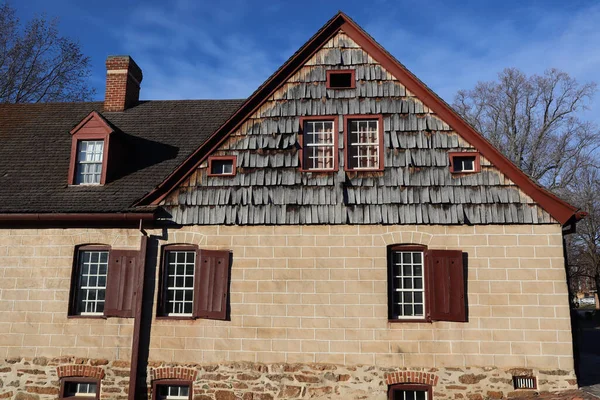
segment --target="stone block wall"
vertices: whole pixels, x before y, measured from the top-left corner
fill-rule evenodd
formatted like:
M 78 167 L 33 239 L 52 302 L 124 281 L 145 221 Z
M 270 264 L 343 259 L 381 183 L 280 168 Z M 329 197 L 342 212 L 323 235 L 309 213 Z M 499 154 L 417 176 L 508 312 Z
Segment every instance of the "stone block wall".
M 112 360 L 130 360 L 133 319 L 115 318 L 104 319 L 78 318 L 68 318 L 68 305 L 75 246 L 82 244 L 107 244 L 113 248 L 139 249 L 140 235 L 137 230 L 113 229 L 98 230 L 94 229 L 0 229 L 0 319 L 0 359 L 16 357 L 45 357 L 54 358 L 66 356 L 89 358 L 106 358 Z
M 342 365 L 373 365 L 389 367 L 445 367 L 494 366 L 500 368 L 519 367 L 572 370 L 573 365 L 568 296 L 564 266 L 561 229 L 559 225 L 517 226 L 333 226 L 191 227 L 171 233 L 159 244 L 190 243 L 208 249 L 230 249 L 233 254 L 231 289 L 231 321 L 198 320 L 194 321 L 155 320 L 153 324 L 150 357 L 152 361 L 210 363 L 224 361 L 243 361 L 265 363 L 328 363 Z M 468 254 L 468 286 L 469 322 L 389 323 L 387 316 L 387 245 L 403 243 L 423 244 L 432 249 L 459 249 Z

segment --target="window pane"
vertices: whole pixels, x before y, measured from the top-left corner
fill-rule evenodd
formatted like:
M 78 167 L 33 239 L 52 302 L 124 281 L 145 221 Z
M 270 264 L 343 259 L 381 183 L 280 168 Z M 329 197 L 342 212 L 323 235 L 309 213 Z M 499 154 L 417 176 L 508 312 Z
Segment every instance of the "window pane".
M 189 386 L 185 385 L 159 385 L 157 390 L 158 394 L 158 400 L 186 400 L 189 398 L 190 390 Z
M 334 168 L 334 157 L 337 150 L 334 146 L 334 135 L 338 133 L 334 131 L 334 125 L 333 121 L 305 121 L 302 134 L 303 152 L 303 169 L 330 170 Z
M 101 179 L 101 174 L 103 162 L 104 143 L 101 139 L 100 141 L 78 141 L 78 149 L 75 184 L 99 184 Z
M 379 168 L 379 153 L 380 149 L 379 136 L 379 121 L 375 120 L 360 120 L 358 121 L 350 121 L 349 126 L 347 156 L 348 167 L 354 169 L 375 169 Z
M 422 252 L 416 251 L 394 251 L 391 255 L 392 265 L 389 267 L 392 268 L 392 289 L 390 317 L 397 318 L 424 317 L 425 298 L 424 293 L 423 256 Z
M 75 310 L 77 314 L 103 314 L 108 266 L 108 251 L 95 251 L 81 250 L 78 257 L 79 262 L 78 267 L 78 286 L 76 302 L 77 306 Z
M 166 293 L 166 300 L 165 309 L 168 315 L 191 315 L 193 310 L 193 299 L 194 277 L 195 263 L 196 255 L 195 251 L 168 251 L 166 255 L 166 284 L 164 289 Z

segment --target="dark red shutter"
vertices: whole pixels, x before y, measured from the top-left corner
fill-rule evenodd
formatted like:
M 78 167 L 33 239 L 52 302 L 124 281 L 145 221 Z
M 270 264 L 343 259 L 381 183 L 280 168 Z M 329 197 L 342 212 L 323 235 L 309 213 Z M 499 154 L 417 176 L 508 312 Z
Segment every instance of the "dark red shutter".
M 198 260 L 195 281 L 195 297 L 194 312 L 195 316 L 201 318 L 225 320 L 227 316 L 228 284 L 229 284 L 229 267 L 230 253 L 226 251 L 218 251 L 200 250 L 198 253 Z
M 104 315 L 110 317 L 134 317 L 139 277 L 138 262 L 139 251 L 129 250 L 110 250 L 109 259 Z
M 428 256 L 429 260 L 428 265 L 429 288 L 428 289 L 430 305 L 429 308 L 431 320 L 445 321 L 466 322 L 466 311 L 463 260 L 462 252 L 454 250 L 428 250 Z

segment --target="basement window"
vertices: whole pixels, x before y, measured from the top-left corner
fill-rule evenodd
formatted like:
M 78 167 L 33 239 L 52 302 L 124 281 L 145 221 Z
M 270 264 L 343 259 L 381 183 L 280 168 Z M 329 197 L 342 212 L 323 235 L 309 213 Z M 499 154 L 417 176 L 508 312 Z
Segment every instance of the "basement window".
M 188 400 L 192 398 L 192 388 L 191 382 L 176 380 L 166 380 L 162 381 L 154 382 L 153 396 L 153 400 Z
M 208 158 L 208 176 L 234 176 L 236 173 L 236 156 L 213 156 Z
M 513 376 L 513 381 L 514 389 L 537 389 L 537 381 L 535 377 L 531 376 Z
M 97 379 L 89 378 L 67 378 L 62 380 L 61 389 L 61 394 L 60 399 L 99 399 L 99 382 Z
M 411 384 L 399 384 L 390 386 L 388 396 L 388 400 L 432 400 L 432 393 L 431 386 L 427 385 Z
M 327 82 L 326 87 L 329 89 L 351 89 L 356 87 L 355 74 L 355 70 L 327 70 Z
M 450 169 L 452 173 L 474 173 L 480 171 L 480 160 L 479 153 L 473 152 L 455 152 L 449 153 L 450 161 Z

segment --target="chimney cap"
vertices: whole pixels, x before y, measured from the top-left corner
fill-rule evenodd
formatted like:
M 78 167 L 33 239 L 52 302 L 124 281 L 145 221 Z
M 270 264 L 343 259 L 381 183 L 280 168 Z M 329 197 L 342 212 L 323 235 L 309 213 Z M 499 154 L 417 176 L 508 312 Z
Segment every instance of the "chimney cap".
M 106 60 L 106 71 L 126 69 L 132 76 L 136 80 L 140 83 L 143 78 L 142 70 L 130 55 L 109 55 Z

